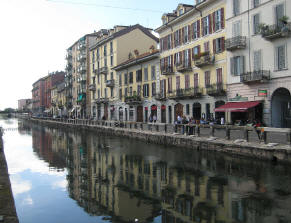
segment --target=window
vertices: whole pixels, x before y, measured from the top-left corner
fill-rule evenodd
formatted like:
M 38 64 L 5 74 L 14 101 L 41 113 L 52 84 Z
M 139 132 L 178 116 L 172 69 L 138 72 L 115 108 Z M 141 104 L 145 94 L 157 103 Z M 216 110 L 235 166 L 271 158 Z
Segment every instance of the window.
M 218 30 L 222 29 L 222 23 L 224 18 L 222 18 L 222 13 L 223 9 L 221 9 L 214 12 L 214 22 L 213 20 L 214 24 L 214 31 L 218 31 Z
M 255 14 L 253 17 L 253 33 L 255 34 L 259 34 L 260 29 L 259 31 L 260 18 L 260 15 L 259 14 Z
M 137 70 L 136 73 L 136 82 L 142 82 L 142 70 Z
M 141 85 L 138 85 L 137 88 L 137 95 L 140 96 L 141 96 Z
M 114 97 L 114 91 L 113 93 L 114 88 L 110 88 L 111 93 L 111 97 Z
M 154 83 L 156 82 L 152 83 L 152 96 L 155 96 L 156 94 L 156 83 Z
M 233 12 L 234 16 L 238 15 L 240 12 L 240 0 L 233 0 Z
M 167 23 L 167 19 L 165 18 L 162 19 L 163 24 L 166 24 Z
M 122 75 L 119 75 L 119 86 L 122 86 Z
M 151 80 L 156 80 L 156 75 L 155 72 L 156 74 L 155 70 L 156 72 L 156 67 L 155 66 L 151 66 Z
M 97 60 L 101 59 L 100 58 L 100 51 L 98 47 L 97 49 Z
M 194 57 L 199 55 L 200 53 L 200 46 L 195 46 L 193 49 L 193 55 Z M 193 59 L 194 59 L 194 58 L 193 57 Z
M 181 64 L 181 52 L 177 52 L 179 53 L 175 53 L 175 64 L 176 66 Z
M 209 87 L 210 85 L 210 71 L 206 71 L 205 74 L 205 87 Z
M 232 25 L 232 36 L 234 37 L 241 36 L 241 21 L 236 21 L 238 22 L 234 22 Z
M 204 52 L 209 52 L 209 41 L 208 41 L 204 43 Z
M 283 21 L 282 23 L 281 18 L 285 15 L 284 10 L 284 4 L 278 4 L 280 5 L 276 5 L 275 11 L 276 25 L 280 27 L 284 26 L 283 25 Z
M 104 89 L 105 98 L 107 98 L 107 88 Z
M 261 70 L 261 50 L 257 50 L 259 51 L 254 51 L 254 71 L 258 71 Z
M 128 95 L 128 88 L 125 88 L 124 96 L 127 97 Z
M 172 91 L 172 77 L 169 77 L 168 80 L 168 93 L 171 93 Z
M 110 59 L 110 65 L 113 66 L 113 56 L 111 54 Z
M 253 7 L 255 8 L 259 6 L 260 2 L 260 0 L 253 0 Z
M 176 78 L 176 90 L 180 90 L 180 78 L 178 75 Z
M 188 37 L 189 31 L 189 27 L 187 26 L 186 25 L 183 29 L 184 35 L 183 39 L 184 37 L 184 43 L 187 43 L 189 40 L 189 35 Z
M 146 66 L 144 69 L 144 81 L 148 81 L 148 69 Z
M 187 67 L 189 66 L 190 59 L 189 56 L 189 52 L 190 51 L 186 50 L 184 52 L 184 66 Z
M 132 84 L 133 82 L 133 72 L 130 72 L 129 75 L 129 84 Z
M 281 45 L 281 46 L 276 47 L 275 58 L 275 65 L 277 70 L 282 70 L 287 68 L 286 59 L 286 47 L 285 45 Z
M 171 49 L 172 47 L 172 35 L 168 35 L 167 38 L 167 49 Z
M 104 45 L 104 56 L 107 56 L 107 47 L 108 46 Z
M 197 88 L 199 85 L 199 78 L 198 73 L 195 73 L 194 76 L 194 88 Z
M 94 73 L 95 68 L 95 64 L 93 62 L 92 66 L 92 70 Z
M 100 75 L 99 73 L 97 77 L 98 83 L 99 85 L 100 83 Z
M 133 94 L 132 88 L 131 86 L 129 89 L 129 96 L 133 96 L 133 95 L 132 92 Z
M 110 79 L 113 80 L 114 79 L 113 75 L 114 77 L 114 73 L 112 71 L 110 74 Z
M 124 75 L 124 84 L 128 84 L 128 76 L 126 72 Z
M 200 37 L 200 20 L 199 20 L 194 23 L 192 25 L 193 29 L 192 27 L 193 31 L 192 29 L 193 34 L 192 35 L 192 39 L 196 39 Z
M 149 84 L 144 84 L 143 87 L 143 97 L 149 97 Z
M 213 40 L 213 52 L 216 53 L 220 53 L 224 51 L 224 37 L 220 38 L 218 38 Z
M 203 36 L 208 35 L 210 32 L 210 17 L 208 16 L 203 18 L 202 17 L 202 22 Z
M 113 54 L 113 42 L 110 42 L 110 54 Z
M 240 75 L 244 73 L 244 56 L 239 56 L 231 58 L 231 63 L 230 61 L 231 67 L 231 74 L 234 75 Z
M 179 9 L 179 16 L 183 14 L 183 9 L 181 9 L 183 8 Z
M 190 80 L 189 75 L 185 75 L 185 89 L 189 89 L 190 87 Z
M 99 100 L 100 98 L 100 89 L 98 89 L 97 94 Z
M 104 61 L 104 67 L 107 67 L 107 58 L 105 58 Z
M 175 31 L 174 36 L 175 42 L 174 40 L 175 46 L 176 47 L 180 45 L 180 30 L 176 30 L 178 31 Z
M 92 63 L 94 63 L 95 59 L 95 51 L 93 51 L 92 54 Z
M 222 74 L 222 68 L 217 68 L 219 69 L 216 69 L 217 80 L 217 84 L 222 84 L 223 83 Z

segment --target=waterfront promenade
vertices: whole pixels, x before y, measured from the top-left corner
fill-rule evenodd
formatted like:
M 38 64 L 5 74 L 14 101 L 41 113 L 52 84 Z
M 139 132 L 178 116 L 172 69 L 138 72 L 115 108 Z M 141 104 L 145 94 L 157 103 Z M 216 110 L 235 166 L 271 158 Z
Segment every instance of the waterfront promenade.
M 235 156 L 246 156 L 252 158 L 265 159 L 267 160 L 291 162 L 290 129 L 284 129 L 264 128 L 260 129 L 261 140 L 252 141 L 257 137 L 256 130 L 252 127 L 201 125 L 183 125 L 161 124 L 155 124 L 127 122 L 82 120 L 41 118 L 31 118 L 33 122 L 44 123 L 53 127 L 58 127 L 82 129 L 86 129 L 95 131 L 99 134 L 112 135 L 137 139 L 149 142 L 163 145 L 197 149 L 220 152 L 231 154 Z M 272 141 L 279 138 L 279 142 Z
M 15 207 L 14 200 L 12 192 L 11 187 L 8 171 L 6 159 L 4 153 L 4 149 L 2 137 L 2 130 L 0 126 L 0 179 L 0 222 L 7 223 L 19 223 Z

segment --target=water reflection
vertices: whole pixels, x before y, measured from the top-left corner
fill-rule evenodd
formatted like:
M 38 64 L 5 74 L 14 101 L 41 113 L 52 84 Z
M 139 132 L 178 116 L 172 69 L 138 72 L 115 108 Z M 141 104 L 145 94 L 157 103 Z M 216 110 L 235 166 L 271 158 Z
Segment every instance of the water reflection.
M 134 222 L 135 217 L 141 222 L 183 223 L 192 222 L 220 223 L 235 222 L 259 223 L 271 222 L 285 223 L 291 221 L 290 207 L 291 203 L 290 172 L 288 166 L 280 165 L 275 166 L 269 163 L 248 159 L 236 158 L 216 153 L 209 153 L 184 149 L 168 148 L 144 143 L 133 140 L 101 136 L 87 132 L 71 131 L 67 132 L 33 125 L 32 128 L 20 128 L 28 133 L 32 130 L 33 150 L 38 156 L 49 164 L 50 168 L 61 171 L 67 168 L 67 189 L 70 197 L 75 200 L 86 212 L 93 216 L 101 216 L 104 221 L 121 222 Z

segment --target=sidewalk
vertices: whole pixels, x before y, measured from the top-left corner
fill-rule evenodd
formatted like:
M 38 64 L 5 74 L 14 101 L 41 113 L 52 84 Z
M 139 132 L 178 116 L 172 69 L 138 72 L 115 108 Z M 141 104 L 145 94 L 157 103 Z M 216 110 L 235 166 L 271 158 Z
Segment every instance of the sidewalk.
M 3 143 L 1 133 L 0 134 L 0 185 L 0 223 L 19 223 L 15 207 L 14 200 L 11 188 L 10 180 L 9 178 L 6 160 L 4 152 Z

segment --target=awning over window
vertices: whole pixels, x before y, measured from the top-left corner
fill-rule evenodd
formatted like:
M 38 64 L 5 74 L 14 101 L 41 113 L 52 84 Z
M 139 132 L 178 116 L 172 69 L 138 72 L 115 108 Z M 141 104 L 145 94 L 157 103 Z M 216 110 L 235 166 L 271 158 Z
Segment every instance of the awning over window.
M 260 101 L 251 101 L 247 102 L 229 102 L 213 110 L 216 112 L 247 112 L 247 110 L 256 106 L 260 104 Z

